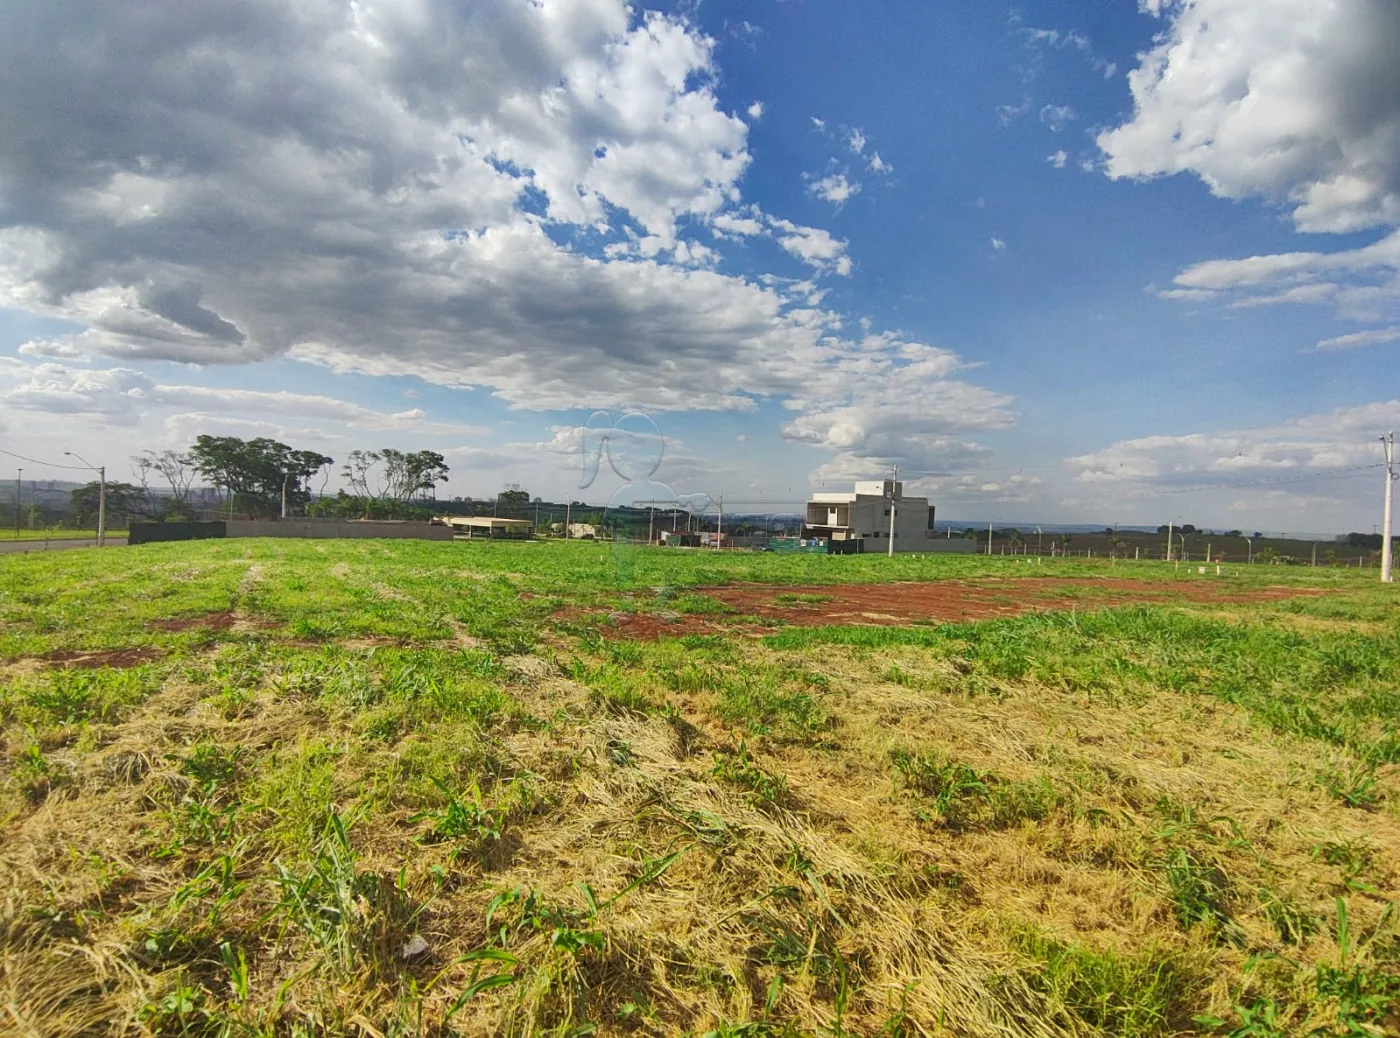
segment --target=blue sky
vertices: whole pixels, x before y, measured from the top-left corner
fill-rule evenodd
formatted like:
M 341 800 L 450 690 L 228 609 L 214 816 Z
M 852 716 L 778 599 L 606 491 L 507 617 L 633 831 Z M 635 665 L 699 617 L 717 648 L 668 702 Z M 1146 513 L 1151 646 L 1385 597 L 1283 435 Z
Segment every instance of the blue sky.
M 338 457 L 363 446 L 441 449 L 454 469 L 447 493 L 488 496 L 510 481 L 549 497 L 607 498 L 605 482 L 579 492 L 579 426 L 594 408 L 648 410 L 671 442 L 659 479 L 733 500 L 791 500 L 899 467 L 953 519 L 1155 523 L 1182 516 L 1201 524 L 1304 531 L 1370 528 L 1380 493 L 1378 434 L 1400 422 L 1394 382 L 1400 325 L 1400 10 L 1381 0 L 1333 6 L 1290 0 L 995 5 L 704 0 L 628 10 L 615 0 L 490 0 L 474 5 L 368 2 L 358 5 L 188 3 L 175 18 L 136 8 L 92 17 L 76 2 L 0 13 L 0 419 L 0 448 L 44 460 L 73 449 L 121 474 L 131 453 L 186 445 L 197 432 L 273 436 Z M 63 472 L 25 462 L 27 477 Z

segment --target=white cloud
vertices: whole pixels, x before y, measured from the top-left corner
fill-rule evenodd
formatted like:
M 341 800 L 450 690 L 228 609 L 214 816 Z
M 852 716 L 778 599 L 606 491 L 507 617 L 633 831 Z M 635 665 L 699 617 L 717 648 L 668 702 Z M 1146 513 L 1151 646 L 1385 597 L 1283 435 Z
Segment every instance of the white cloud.
M 990 243 L 993 250 L 998 251 L 1004 250 L 1006 247 L 1005 241 L 996 237 L 991 237 Z
M 819 131 L 824 130 L 826 126 L 825 120 L 814 116 L 810 117 L 810 118 L 814 128 Z
M 1077 119 L 1077 114 L 1071 105 L 1053 105 L 1047 104 L 1041 108 L 1039 115 L 1040 121 L 1056 133 L 1060 132 L 1071 122 Z
M 808 192 L 823 200 L 840 206 L 861 190 L 861 186 L 858 182 L 850 181 L 845 174 L 834 174 L 810 181 L 808 185 Z
M 880 174 L 890 173 L 893 169 L 892 165 L 887 162 L 877 152 L 872 154 L 867 167 L 873 172 Z
M 1032 104 L 1031 98 L 1027 94 L 1019 105 L 998 105 L 995 110 L 999 122 L 1002 126 L 1006 126 L 1031 110 Z
M 1094 71 L 1101 73 L 1105 79 L 1112 78 L 1117 70 L 1117 65 L 1095 53 L 1090 38 L 1076 30 L 1041 29 L 1023 25 L 1019 14 L 1013 13 L 1010 20 L 1013 27 L 1019 32 L 1027 47 L 1037 52 L 1044 48 L 1059 50 L 1072 49 L 1078 51 Z M 1027 70 L 1028 76 L 1033 77 L 1038 69 Z M 1145 3 L 1152 3 L 1156 0 L 1145 0 Z
M 847 137 L 847 142 L 850 149 L 854 154 L 859 155 L 863 154 L 867 139 L 863 133 L 859 128 L 853 128 L 849 133 Z
M 1016 418 L 1007 408 L 1011 399 L 952 377 L 965 366 L 954 352 L 888 335 L 866 337 L 859 348 L 812 380 L 808 396 L 797 402 L 805 412 L 783 428 L 783 438 L 838 451 L 837 455 L 812 473 L 815 482 L 840 482 L 884 472 L 896 461 L 914 471 L 945 470 L 972 467 L 984 462 L 990 450 L 962 436 L 971 432 L 1009 428 Z
M 367 0 L 348 6 L 305 0 L 230 8 L 213 0 L 191 0 L 171 8 L 91 6 L 72 0 L 49 0 L 21 34 L 0 34 L 5 146 L 0 149 L 0 305 L 79 324 L 83 331 L 30 344 L 24 355 L 63 363 L 3 365 L 0 402 L 29 416 L 90 415 L 90 426 L 192 423 L 191 415 L 330 432 L 389 430 L 453 436 L 467 427 L 435 422 L 417 409 L 388 414 L 318 394 L 160 384 L 134 367 L 148 361 L 231 366 L 291 357 L 335 371 L 410 377 L 449 387 L 482 387 L 513 408 L 535 410 L 630 404 L 654 409 L 755 411 L 766 400 L 782 402 L 815 440 L 850 407 L 871 430 L 887 406 L 901 422 L 909 401 L 848 389 L 852 375 L 891 367 L 929 401 L 970 402 L 985 390 L 932 376 L 891 340 L 846 337 L 851 318 L 824 309 L 815 275 L 851 275 L 847 241 L 745 205 L 740 186 L 749 163 L 747 122 L 719 107 L 714 42 L 683 18 L 633 11 L 621 0 L 447 4 Z M 717 273 L 717 250 L 693 237 L 708 225 L 718 241 L 766 235 L 814 272 L 806 281 Z M 860 187 L 844 175 L 816 189 L 837 203 Z M 82 370 L 72 360 L 116 357 L 105 369 Z
M 786 220 L 770 218 L 769 222 L 776 232 L 779 244 L 788 252 L 819 270 L 833 270 L 842 277 L 851 274 L 851 262 L 846 253 L 847 242 L 837 239 L 823 229 L 798 225 Z
M 750 119 L 754 121 L 761 119 L 764 113 L 764 104 L 760 101 L 755 101 L 746 110 Z
M 1085 483 L 1140 484 L 1159 488 L 1223 484 L 1306 476 L 1324 471 L 1370 464 L 1381 459 L 1375 437 L 1381 431 L 1400 425 L 1400 399 L 1308 415 L 1273 426 L 1171 436 L 1152 436 L 1122 441 L 1100 451 L 1068 459 L 1067 464 L 1078 470 L 1077 479 Z
M 1175 277 L 1174 288 L 1158 293 L 1165 297 L 1193 300 L 1214 300 L 1237 307 L 1252 307 L 1286 303 L 1326 305 L 1359 320 L 1388 319 L 1400 308 L 1400 231 L 1369 245 L 1330 253 L 1312 251 L 1259 255 L 1241 259 L 1211 260 L 1190 266 Z
M 1296 226 L 1303 231 L 1339 232 L 1400 223 L 1400 61 L 1400 7 L 1391 0 L 1350 0 L 1344 3 L 1320 3 L 1313 0 L 1196 0 L 1148 4 L 1145 9 L 1169 23 L 1129 78 L 1135 109 L 1132 120 L 1097 137 L 1112 178 L 1194 172 L 1221 198 L 1261 196 L 1290 206 Z
M 1400 325 L 1385 328 L 1365 330 L 1341 335 L 1319 341 L 1316 346 L 1320 350 L 1340 350 L 1400 341 Z
M 1063 150 L 1058 150 L 1047 157 L 1047 162 L 1057 169 L 1063 169 L 1068 159 L 1067 153 Z
M 738 216 L 727 212 L 712 219 L 711 225 L 715 230 L 724 234 L 743 237 L 756 236 L 764 233 L 764 226 L 759 219 L 749 216 Z
M 336 398 L 315 394 L 157 383 L 144 373 L 127 368 L 91 369 L 48 362 L 32 365 L 14 364 L 0 368 L 0 406 L 51 415 L 83 415 L 111 425 L 138 426 L 147 415 L 176 408 L 198 408 L 198 415 L 262 413 L 332 421 L 352 429 L 375 430 L 412 429 L 419 432 L 464 434 L 482 432 L 481 428 L 455 423 L 428 422 L 424 410 L 416 408 L 391 415 Z

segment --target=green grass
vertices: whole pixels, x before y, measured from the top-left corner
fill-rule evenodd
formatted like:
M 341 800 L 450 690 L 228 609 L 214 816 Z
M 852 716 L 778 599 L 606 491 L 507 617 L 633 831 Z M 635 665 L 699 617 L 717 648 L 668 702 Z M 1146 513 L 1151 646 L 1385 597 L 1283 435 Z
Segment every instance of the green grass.
M 0 557 L 0 976 L 10 1018 L 41 1034 L 621 1034 L 1365 1035 L 1388 1032 L 1400 1007 L 1400 836 L 1400 604 L 1366 572 L 1233 566 L 1218 580 L 1161 565 L 967 556 L 831 557 L 636 549 L 625 585 L 607 545 L 246 540 Z M 1278 583 L 1327 594 L 1291 600 L 1082 609 L 1095 596 L 1049 584 L 1065 610 L 983 622 L 785 627 L 765 637 L 704 589 L 732 582 L 785 586 L 774 604 L 819 607 L 830 597 L 802 587 L 904 579 L 982 582 L 1016 602 L 1014 579 L 1114 576 L 1165 594 L 1204 580 L 1240 593 Z M 628 622 L 649 621 L 672 638 L 621 637 Z
M 78 539 L 97 539 L 97 530 L 59 529 L 46 530 L 40 529 L 21 529 L 17 531 L 12 528 L 0 529 L 0 541 L 32 541 Z M 125 540 L 128 532 L 124 530 L 115 531 L 108 530 L 107 537 L 111 539 Z

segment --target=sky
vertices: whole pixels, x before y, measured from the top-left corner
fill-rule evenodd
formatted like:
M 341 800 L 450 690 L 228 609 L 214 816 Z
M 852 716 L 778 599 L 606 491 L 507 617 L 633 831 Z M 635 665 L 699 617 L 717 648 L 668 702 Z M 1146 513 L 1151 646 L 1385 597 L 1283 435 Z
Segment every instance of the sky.
M 187 446 L 197 434 L 267 436 L 335 457 L 374 447 L 442 451 L 453 473 L 438 495 L 489 497 L 509 482 L 548 499 L 605 500 L 620 480 L 611 470 L 582 490 L 582 427 L 594 411 L 650 413 L 668 444 L 655 478 L 676 490 L 777 507 L 893 470 L 953 520 L 1195 524 L 1311 533 L 1373 528 L 1384 488 L 1380 435 L 1400 422 L 1400 7 L 1391 0 L 1124 0 L 1114 3 L 852 4 L 843 0 L 698 0 L 629 8 L 619 0 L 269 0 L 101 5 L 54 0 L 0 6 L 0 450 L 0 477 L 78 478 L 66 450 L 129 480 L 131 454 Z

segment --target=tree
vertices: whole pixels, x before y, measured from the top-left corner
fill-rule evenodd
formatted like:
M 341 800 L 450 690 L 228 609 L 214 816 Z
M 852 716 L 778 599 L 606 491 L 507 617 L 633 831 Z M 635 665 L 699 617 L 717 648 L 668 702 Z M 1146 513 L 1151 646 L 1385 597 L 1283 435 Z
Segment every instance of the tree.
M 421 498 L 425 492 L 435 492 L 437 484 L 447 481 L 449 469 L 440 453 L 430 451 L 404 452 L 391 448 L 369 451 L 353 450 L 342 470 L 342 475 L 354 493 L 364 499 L 402 503 Z
M 1067 551 L 1072 539 L 1069 534 L 1060 534 L 1055 540 L 1059 547 L 1062 556 L 1067 554 Z
M 501 506 L 510 507 L 517 507 L 529 504 L 530 496 L 528 492 L 517 485 L 511 483 L 497 495 L 497 501 Z
M 143 487 L 121 482 L 107 482 L 106 487 L 106 511 L 109 524 L 128 522 L 133 518 L 153 519 L 158 517 L 152 510 L 150 498 Z M 95 523 L 99 510 L 100 484 L 95 481 L 71 490 L 69 498 L 70 508 L 76 527 L 83 528 L 90 523 Z
M 244 441 L 238 438 L 200 435 L 188 453 L 196 471 L 227 492 L 230 511 L 240 510 L 256 516 L 278 515 L 284 490 L 290 509 L 302 508 L 310 498 L 309 480 L 320 469 L 331 464 L 333 459 L 313 451 L 297 450 L 267 437 Z
M 1242 530 L 1234 529 L 1227 532 L 1226 536 L 1236 538 L 1242 537 Z

